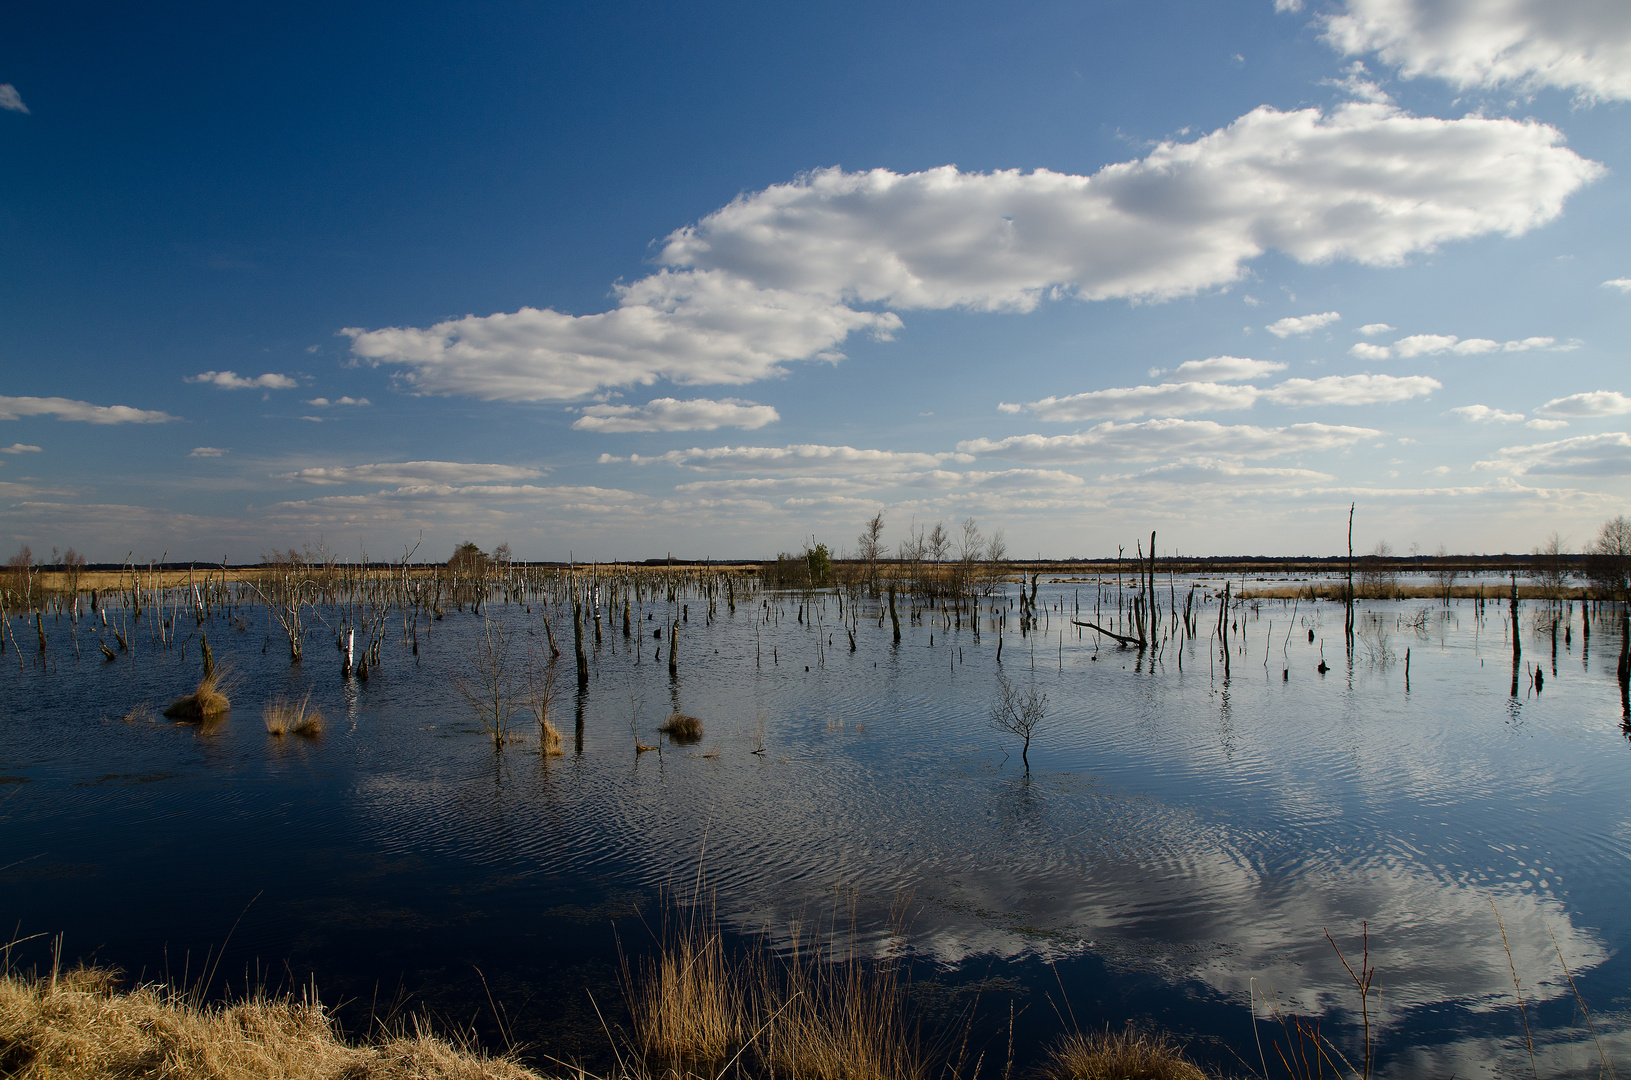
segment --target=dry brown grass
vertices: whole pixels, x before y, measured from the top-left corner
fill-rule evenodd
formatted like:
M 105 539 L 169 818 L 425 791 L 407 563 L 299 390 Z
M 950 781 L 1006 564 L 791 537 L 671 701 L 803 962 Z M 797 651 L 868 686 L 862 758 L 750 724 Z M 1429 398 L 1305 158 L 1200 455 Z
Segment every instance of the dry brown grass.
M 559 756 L 563 754 L 560 732 L 551 721 L 545 719 L 540 722 L 540 752 L 548 756 Z
M 1117 1033 L 1107 1028 L 1101 1033 L 1086 1034 L 1078 1032 L 1066 1036 L 1053 1046 L 1041 1071 L 1046 1080 L 1207 1080 L 1207 1074 L 1184 1056 L 1182 1050 L 1169 1035 L 1148 1033 L 1130 1027 Z
M 152 723 L 156 717 L 151 704 L 147 702 L 141 702 L 129 710 L 121 719 L 124 723 Z
M 9 971 L 0 977 L 0 1074 L 21 1080 L 279 1080 L 539 1080 L 538 1075 L 507 1056 L 494 1057 L 432 1035 L 421 1024 L 363 1046 L 344 1041 L 321 1003 L 311 997 L 255 995 L 233 1002 L 207 1006 L 172 988 L 149 985 L 119 991 L 115 974 L 104 969 L 83 968 L 31 979 Z
M 310 692 L 297 702 L 281 697 L 276 698 L 263 709 L 263 719 L 268 733 L 281 738 L 288 733 L 309 738 L 321 737 L 324 727 L 323 717 L 319 711 L 309 707 Z
M 733 956 L 727 952 L 716 921 L 696 908 L 677 929 L 665 929 L 661 952 L 632 977 L 625 973 L 625 986 L 634 1028 L 633 1051 L 648 1075 L 668 1080 L 717 1076 L 729 1069 L 746 1076 L 788 1077 L 800 1080 L 923 1080 L 929 1071 L 914 1027 L 907 1015 L 895 965 L 887 962 L 868 962 L 850 954 L 838 958 L 813 943 L 802 943 L 789 958 L 778 958 L 761 946 Z
M 225 716 L 231 710 L 230 702 L 223 690 L 223 676 L 219 668 L 204 674 L 194 692 L 175 701 L 164 712 L 165 717 L 186 721 L 203 721 Z
M 738 967 L 727 955 L 717 927 L 712 920 L 697 914 L 694 921 L 665 936 L 661 953 L 644 966 L 639 981 L 624 979 L 639 1055 L 651 1066 L 666 1074 L 714 1073 L 743 1045 L 745 993 Z
M 676 712 L 670 715 L 657 729 L 678 744 L 691 744 L 700 741 L 704 733 L 703 722 L 697 717 Z

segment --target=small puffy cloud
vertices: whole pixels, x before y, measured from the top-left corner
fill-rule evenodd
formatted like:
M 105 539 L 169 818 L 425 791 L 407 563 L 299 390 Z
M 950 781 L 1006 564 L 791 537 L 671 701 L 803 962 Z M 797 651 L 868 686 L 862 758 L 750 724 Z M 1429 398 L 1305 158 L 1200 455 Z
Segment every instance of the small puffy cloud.
M 1451 471 L 1450 467 L 1445 465 L 1438 465 L 1423 471 L 1423 475 L 1434 476 L 1439 476 L 1448 475 Z
M 1554 351 L 1568 351 L 1578 347 L 1580 343 L 1576 340 L 1561 342 L 1552 337 L 1535 336 L 1503 342 L 1482 338 L 1462 339 L 1455 335 L 1431 334 L 1416 334 L 1399 339 L 1391 346 L 1381 346 L 1368 343 L 1357 343 L 1349 349 L 1350 355 L 1367 360 L 1380 360 L 1449 354 L 1464 356 L 1499 352 Z
M 1625 414 L 1631 411 L 1631 398 L 1619 392 L 1600 390 L 1561 397 L 1547 402 L 1536 410 L 1539 414 L 1554 418 L 1585 418 Z
M 1569 426 L 1568 421 L 1559 419 L 1534 418 L 1525 422 L 1525 428 L 1544 431 L 1561 429 Z
M 1400 339 L 1393 347 L 1393 354 L 1401 358 L 1411 358 L 1424 355 L 1438 355 L 1455 349 L 1464 353 L 1469 350 L 1478 351 L 1487 351 L 1498 347 L 1497 343 L 1483 339 L 1472 339 L 1467 342 L 1461 342 L 1456 335 L 1418 334 Z
M 331 399 L 320 397 L 309 400 L 307 404 L 318 408 L 337 407 L 356 407 L 371 406 L 371 401 L 365 397 L 353 398 L 346 395 L 336 399 Z
M 21 98 L 20 94 L 13 84 L 5 83 L 0 85 L 0 110 L 13 111 L 28 114 L 30 111 Z
M 1343 12 L 1321 16 L 1326 42 L 1345 55 L 1375 54 L 1407 78 L 1426 76 L 1441 79 L 1462 90 L 1507 88 L 1525 93 L 1548 87 L 1573 92 L 1580 100 L 1631 100 L 1631 6 L 1612 0 L 1597 2 L 1565 2 L 1542 0 L 1345 0 Z
M 1501 448 L 1494 459 L 1478 462 L 1476 467 L 1520 475 L 1550 475 L 1584 477 L 1617 477 L 1631 475 L 1631 435 L 1621 432 L 1576 437 L 1547 443 Z
M 1466 421 L 1481 423 L 1513 423 L 1523 421 L 1525 416 L 1521 413 L 1511 413 L 1480 404 L 1452 408 L 1450 412 Z
M 17 442 L 7 447 L 0 448 L 0 453 L 15 455 L 26 453 L 41 453 L 43 449 L 39 446 Z
M 1387 104 L 1391 103 L 1393 99 L 1371 76 L 1362 61 L 1355 61 L 1343 70 L 1343 78 L 1321 80 L 1321 85 L 1331 86 L 1341 90 L 1350 97 L 1357 100 Z
M 1618 278 L 1605 281 L 1602 283 L 1602 287 L 1616 289 L 1624 293 L 1631 293 L 1631 278 Z
M 1282 363 L 1227 356 L 1219 356 L 1197 361 L 1185 361 L 1173 373 L 1179 381 L 1199 381 L 1228 382 L 1263 377 L 1284 370 L 1286 365 Z
M 733 399 L 714 400 L 706 399 L 681 400 L 665 396 L 639 406 L 602 404 L 584 407 L 582 416 L 571 426 L 577 430 L 618 433 L 711 430 L 726 427 L 754 430 L 781 419 L 774 407 Z
M 1396 328 L 1386 323 L 1376 322 L 1378 323 L 1369 323 L 1359 327 L 1356 332 L 1362 336 L 1374 336 L 1378 334 L 1392 332 Z
M 1388 347 L 1362 342 L 1354 345 L 1348 350 L 1349 354 L 1359 359 L 1369 361 L 1386 360 L 1392 358 L 1392 350 Z
M 194 376 L 185 377 L 184 381 L 190 383 L 201 383 L 211 385 L 221 389 L 290 389 L 298 387 L 297 380 L 285 375 L 276 373 L 266 373 L 252 378 L 240 376 L 228 369 L 227 371 L 207 371 Z
M 1469 116 L 1451 120 L 1412 116 L 1386 104 L 1350 103 L 1329 111 L 1259 108 L 1194 141 L 1162 143 L 1144 157 L 1080 176 L 1044 170 L 966 173 L 950 165 L 911 174 L 827 168 L 741 197 L 665 239 L 658 272 L 617 289 L 617 307 L 587 316 L 536 308 L 446 321 L 428 328 L 346 329 L 358 360 L 400 366 L 414 390 L 495 400 L 575 400 L 605 388 L 654 384 L 737 385 L 781 375 L 791 361 L 840 359 L 839 346 L 854 332 L 887 338 L 902 325 L 897 311 L 952 308 L 1027 311 L 1051 297 L 1159 301 L 1239 281 L 1248 263 L 1272 249 L 1308 265 L 1342 259 L 1383 267 L 1456 240 L 1492 234 L 1518 235 L 1558 217 L 1567 198 L 1605 170 L 1565 148 L 1560 130 L 1539 122 Z
M 1251 459 L 1345 448 L 1383 434 L 1376 429 L 1308 423 L 1272 428 L 1243 425 L 1225 425 L 1212 421 L 1165 418 L 1125 424 L 1110 421 L 1076 434 L 1053 436 L 1030 434 L 995 440 L 981 438 L 960 442 L 956 448 L 964 453 L 1054 464 L 1184 457 L 1210 457 L 1230 459 Z
M 338 467 L 312 467 L 274 475 L 276 479 L 316 485 L 361 484 L 391 484 L 425 487 L 498 483 L 526 479 L 542 475 L 542 470 L 529 467 L 432 461 L 413 461 Z
M 1290 336 L 1306 334 L 1340 320 L 1340 314 L 1334 311 L 1297 317 L 1286 317 L 1264 327 L 1272 334 L 1283 339 Z
M 12 397 L 0 396 L 0 421 L 11 420 L 32 416 L 53 415 L 60 420 L 105 425 L 128 423 L 162 423 L 178 419 L 162 411 L 137 409 L 123 405 L 101 406 L 75 400 L 57 397 Z
M 1420 396 L 1425 396 L 1442 387 L 1441 383 L 1429 377 L 1358 374 L 1349 376 L 1330 376 L 1317 379 L 1294 378 L 1286 380 L 1264 392 L 1265 399 L 1284 405 L 1359 405 L 1397 402 Z
M 1070 422 L 1103 418 L 1124 419 L 1151 414 L 1180 415 L 1251 407 L 1262 393 L 1256 387 L 1227 385 L 1213 382 L 1186 382 L 1099 390 L 1061 397 L 1049 397 L 1029 404 L 1024 407 L 1046 422 Z
M 218 458 L 227 453 L 227 449 L 205 446 L 200 446 L 192 449 L 189 453 L 189 457 L 206 458 Z

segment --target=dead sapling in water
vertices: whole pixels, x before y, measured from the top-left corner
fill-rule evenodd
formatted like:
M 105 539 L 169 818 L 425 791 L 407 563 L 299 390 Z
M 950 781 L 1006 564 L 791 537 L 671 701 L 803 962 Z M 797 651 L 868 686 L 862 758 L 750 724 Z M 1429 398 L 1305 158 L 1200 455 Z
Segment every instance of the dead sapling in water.
M 993 728 L 1019 737 L 1022 741 L 1022 760 L 1029 774 L 1028 751 L 1030 742 L 1045 720 L 1048 701 L 1047 695 L 1034 688 L 1022 690 L 1000 673 L 998 697 L 990 712 L 990 723 Z
M 513 720 L 526 696 L 526 686 L 513 653 L 511 637 L 504 623 L 491 617 L 484 610 L 482 626 L 466 656 L 466 668 L 451 675 L 452 684 L 493 741 L 495 751 L 499 751 L 516 737 Z
M 554 655 L 545 656 L 537 641 L 529 643 L 524 671 L 527 707 L 538 723 L 539 753 L 545 756 L 558 756 L 562 754 L 560 733 L 551 720 L 551 711 L 558 693 L 558 678 L 559 666 Z

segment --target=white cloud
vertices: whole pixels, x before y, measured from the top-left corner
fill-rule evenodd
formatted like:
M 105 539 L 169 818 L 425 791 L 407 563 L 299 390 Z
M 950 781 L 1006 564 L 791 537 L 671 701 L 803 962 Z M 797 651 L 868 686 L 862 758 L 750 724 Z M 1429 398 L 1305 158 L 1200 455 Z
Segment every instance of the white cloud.
M 207 371 L 194 376 L 185 377 L 184 381 L 190 383 L 205 383 L 221 389 L 291 389 L 298 386 L 297 380 L 285 375 L 276 373 L 266 373 L 252 378 L 239 376 L 234 371 Z
M 1228 426 L 1216 422 L 1165 418 L 1125 424 L 1108 421 L 1078 434 L 1054 436 L 1031 434 L 996 440 L 980 438 L 958 443 L 957 450 L 970 454 L 1058 464 L 1116 460 L 1142 460 L 1204 456 L 1235 459 L 1254 459 L 1288 454 L 1339 449 L 1383 434 L 1376 429 L 1307 423 L 1271 428 L 1242 425 Z
M 365 397 L 357 398 L 344 396 L 331 400 L 323 397 L 319 397 L 308 401 L 306 404 L 320 408 L 333 407 L 356 407 L 371 406 L 371 401 Z
M 1493 351 L 1499 348 L 1499 343 L 1486 339 L 1475 338 L 1462 341 L 1455 335 L 1417 334 L 1400 339 L 1393 347 L 1394 355 L 1404 359 L 1424 355 L 1437 355 L 1452 351 L 1460 355 Z
M 1491 232 L 1521 232 L 1555 216 L 1567 195 L 1602 171 L 1565 149 L 1555 128 L 1503 120 L 1417 118 L 1381 105 L 1346 105 L 1330 112 L 1260 108 L 1192 143 L 1163 143 L 1142 160 L 1109 166 L 1089 178 L 1045 171 L 968 174 L 949 166 L 915 174 L 826 170 L 746 196 L 670 237 L 662 258 L 672 265 L 729 270 L 765 285 L 881 303 L 898 309 L 951 307 L 1028 310 L 1054 288 L 1086 299 L 1171 297 L 1237 280 L 1246 261 L 1274 247 L 1305 263 L 1344 258 L 1381 266 L 1449 240 Z
M 1358 405 L 1396 402 L 1427 395 L 1443 386 L 1431 377 L 1358 374 L 1347 376 L 1329 376 L 1311 380 L 1300 378 L 1289 379 L 1263 392 L 1265 399 L 1282 405 Z
M 1462 89 L 1503 87 L 1527 92 L 1546 87 L 1572 91 L 1584 99 L 1631 100 L 1631 7 L 1616 0 L 1589 2 L 1554 0 L 1346 0 L 1346 13 L 1323 16 L 1325 41 L 1348 56 L 1373 52 L 1407 78 L 1430 75 Z
M 508 400 L 572 400 L 613 386 L 739 384 L 779 375 L 790 360 L 839 358 L 836 348 L 853 332 L 887 337 L 901 326 L 897 310 L 962 307 L 979 310 L 1029 310 L 1046 298 L 1161 300 L 1233 283 L 1251 260 L 1273 248 L 1304 264 L 1344 259 L 1385 266 L 1448 242 L 1493 233 L 1519 234 L 1557 217 L 1569 195 L 1604 171 L 1563 146 L 1561 132 L 1543 123 L 1470 117 L 1455 120 L 1415 117 L 1383 104 L 1350 104 L 1329 111 L 1259 108 L 1201 139 L 1158 145 L 1148 156 L 1082 176 L 1044 170 L 965 174 L 951 165 L 914 174 L 826 169 L 747 195 L 666 238 L 658 273 L 617 289 L 617 308 L 581 317 L 542 308 L 451 320 L 429 328 L 347 329 L 355 357 L 405 367 L 407 381 L 420 392 Z
M 26 453 L 39 453 L 43 452 L 41 447 L 36 445 L 24 444 L 19 442 L 7 447 L 0 448 L 0 453 L 14 455 Z
M 1631 293 L 1631 278 L 1618 278 L 1605 281 L 1602 283 L 1602 287 L 1609 288 L 1614 288 L 1626 293 Z
M 101 406 L 80 401 L 57 397 L 12 397 L 0 396 L 0 421 L 17 419 L 28 416 L 54 415 L 60 420 L 105 425 L 128 423 L 162 423 L 178 419 L 161 411 L 137 409 L 123 405 Z
M 1561 397 L 1547 402 L 1535 411 L 1544 415 L 1555 418 L 1580 418 L 1619 415 L 1631 412 L 1631 397 L 1616 391 L 1604 391 L 1600 390 Z
M 1426 355 L 1478 355 L 1496 352 L 1557 351 L 1569 351 L 1578 347 L 1581 342 L 1574 340 L 1559 343 L 1556 338 L 1536 336 L 1503 342 L 1482 338 L 1461 339 L 1455 335 L 1431 334 L 1415 334 L 1400 339 L 1391 346 L 1381 346 L 1368 343 L 1357 343 L 1348 350 L 1350 355 L 1367 360 L 1384 360 L 1394 358 L 1410 358 Z
M 1252 385 L 1227 385 L 1215 382 L 1189 382 L 1107 389 L 1060 397 L 1050 397 L 1022 406 L 998 406 L 1005 412 L 1029 411 L 1046 422 L 1076 422 L 1091 419 L 1125 419 L 1154 414 L 1170 416 L 1252 407 L 1259 399 L 1285 405 L 1359 405 L 1395 402 L 1429 394 L 1443 385 L 1429 377 L 1361 374 L 1314 379 L 1292 378 L 1264 390 Z
M 0 84 L 0 109 L 28 114 L 30 111 L 22 100 L 19 93 L 13 84 Z
M 729 427 L 753 430 L 779 420 L 780 416 L 774 407 L 733 399 L 714 400 L 706 399 L 680 400 L 664 396 L 640 406 L 602 404 L 585 407 L 581 418 L 573 423 L 573 429 L 613 433 L 707 430 Z
M 1514 423 L 1524 420 L 1524 414 L 1508 412 L 1480 404 L 1451 408 L 1450 412 L 1469 422 L 1488 423 Z
M 1477 462 L 1476 467 L 1524 475 L 1551 475 L 1585 477 L 1615 477 L 1631 475 L 1631 435 L 1621 432 L 1576 437 L 1547 443 L 1501 448 L 1494 459 Z
M 778 289 L 761 289 L 741 279 L 717 272 L 664 271 L 618 289 L 620 307 L 597 315 L 573 316 L 547 309 L 524 308 L 514 313 L 451 320 L 426 329 L 344 330 L 358 358 L 407 366 L 409 382 L 420 392 L 512 401 L 568 400 L 584 397 L 605 386 L 648 385 L 662 379 L 681 385 L 742 384 L 783 374 L 785 362 L 809 358 L 840 360 L 834 349 L 851 333 L 864 331 L 885 339 L 902 325 L 894 313 L 857 311 L 826 297 Z
M 962 453 L 930 453 L 882 450 L 814 444 L 799 444 L 780 447 L 730 446 L 677 450 L 656 456 L 631 455 L 628 460 L 635 464 L 663 463 L 699 469 L 833 469 L 842 472 L 869 470 L 876 472 L 898 472 L 939 468 L 946 461 L 969 463 L 974 458 Z M 623 460 L 602 454 L 602 463 Z
M 1109 480 L 1138 482 L 1151 481 L 1189 485 L 1204 484 L 1248 484 L 1254 486 L 1269 484 L 1291 484 L 1308 485 L 1329 483 L 1337 478 L 1329 474 L 1308 469 L 1246 466 L 1236 462 L 1203 457 L 1183 459 L 1153 467 L 1131 475 L 1105 478 Z
M 1371 76 L 1362 61 L 1355 61 L 1344 70 L 1344 77 L 1340 79 L 1321 79 L 1321 85 L 1331 86 L 1342 90 L 1350 97 L 1358 100 L 1377 103 L 1391 103 L 1393 99 Z
M 1448 475 L 1451 471 L 1450 467 L 1445 465 L 1438 465 L 1423 471 L 1423 475 L 1436 476 Z
M 192 449 L 189 453 L 189 457 L 208 458 L 218 458 L 227 453 L 226 449 L 206 446 L 200 446 Z
M 1372 336 L 1393 331 L 1396 328 L 1386 323 L 1376 322 L 1378 323 L 1369 323 L 1359 327 L 1356 332 L 1362 336 Z
M 1568 421 L 1557 419 L 1534 418 L 1527 421 L 1524 427 L 1535 430 L 1556 430 L 1568 427 Z
M 316 485 L 332 485 L 356 483 L 437 486 L 484 484 L 526 479 L 541 475 L 543 470 L 528 467 L 433 461 L 414 461 L 339 467 L 311 467 L 274 475 L 278 479 Z
M 1176 415 L 1251 407 L 1262 393 L 1256 387 L 1227 385 L 1213 382 L 1186 382 L 1091 391 L 1063 397 L 1049 397 L 1023 406 L 1045 422 L 1070 422 L 1102 418 L 1124 419 L 1151 414 Z
M 1340 314 L 1333 311 L 1319 314 L 1313 314 L 1297 317 L 1286 317 L 1264 327 L 1272 334 L 1283 339 L 1293 335 L 1306 334 L 1340 320 Z
M 1228 356 L 1219 356 L 1197 361 L 1187 361 L 1179 365 L 1173 374 L 1180 380 L 1191 381 L 1229 382 L 1266 376 L 1285 369 L 1287 365 L 1283 363 Z

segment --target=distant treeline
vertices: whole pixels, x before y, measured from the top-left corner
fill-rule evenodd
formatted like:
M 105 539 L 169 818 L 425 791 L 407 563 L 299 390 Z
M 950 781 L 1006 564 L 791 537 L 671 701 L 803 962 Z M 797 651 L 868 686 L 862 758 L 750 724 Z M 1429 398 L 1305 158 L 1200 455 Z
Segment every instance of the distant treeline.
M 1354 555 L 1354 566 L 1378 566 L 1400 573 L 1425 573 L 1451 567 L 1463 573 L 1523 572 L 1546 560 L 1581 571 L 1591 556 L 1584 554 L 1500 554 L 1496 555 L 1394 556 Z M 1346 570 L 1348 556 L 1242 556 L 1157 556 L 1156 563 L 1161 573 L 1253 572 L 1324 573 Z M 1068 572 L 1079 569 L 1093 572 L 1137 565 L 1137 558 L 1129 556 L 1006 559 L 1006 565 L 1014 569 Z M 600 565 L 703 567 L 740 567 L 750 572 L 776 559 L 766 557 L 727 559 L 662 557 L 639 560 L 607 559 Z M 144 571 L 185 572 L 189 569 L 243 571 L 265 569 L 266 563 L 221 563 L 176 560 L 136 564 Z M 507 565 L 548 569 L 590 566 L 590 561 L 516 560 Z M 370 560 L 365 563 L 340 561 L 347 568 L 366 570 L 400 569 L 400 562 Z M 130 563 L 81 564 L 79 571 L 86 573 L 115 573 L 128 570 Z M 876 563 L 891 566 L 906 565 L 910 560 L 881 556 Z M 834 566 L 859 564 L 862 560 L 839 556 L 830 559 Z M 438 567 L 446 563 L 430 560 L 407 564 L 411 567 Z M 50 572 L 60 568 L 46 562 L 35 564 L 35 571 Z

